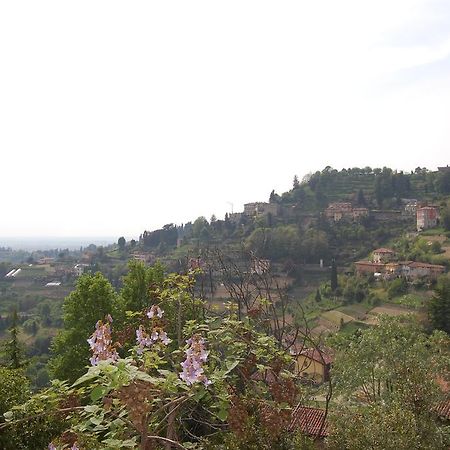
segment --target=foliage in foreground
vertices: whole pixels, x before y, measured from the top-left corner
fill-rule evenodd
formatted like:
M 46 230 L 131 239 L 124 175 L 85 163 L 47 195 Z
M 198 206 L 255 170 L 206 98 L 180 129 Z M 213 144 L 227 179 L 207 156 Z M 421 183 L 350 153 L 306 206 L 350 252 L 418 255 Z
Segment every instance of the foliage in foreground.
M 52 388 L 37 394 L 24 404 L 13 408 L 6 416 L 10 425 L 3 430 L 10 443 L 5 448 L 23 449 L 42 448 L 51 441 L 56 448 L 68 447 L 113 449 L 134 448 L 150 449 L 163 447 L 186 448 L 292 448 L 299 436 L 287 433 L 292 407 L 300 401 L 302 393 L 291 372 L 292 360 L 275 339 L 258 330 L 258 324 L 248 321 L 238 321 L 232 310 L 222 319 L 206 316 L 200 302 L 188 293 L 193 279 L 189 276 L 170 275 L 153 292 L 154 304 L 140 311 L 129 311 L 125 319 L 115 327 L 114 319 L 107 314 L 104 320 L 99 320 L 89 341 L 92 352 L 91 367 L 70 387 L 55 381 Z M 27 433 L 20 433 L 20 427 L 27 421 Z M 95 287 L 98 280 L 86 278 Z M 79 288 L 90 291 L 88 285 Z
M 336 394 L 342 396 L 343 400 L 333 414 L 334 418 L 333 431 L 329 442 L 330 448 L 343 449 L 405 449 L 409 448 L 432 449 L 445 449 L 450 443 L 448 430 L 439 426 L 433 411 L 442 396 L 438 380 L 449 379 L 450 369 L 450 341 L 448 335 L 440 331 L 435 331 L 430 337 L 422 331 L 414 318 L 402 316 L 396 317 L 381 316 L 380 325 L 344 338 L 335 340 L 334 344 L 339 350 L 333 372 Z

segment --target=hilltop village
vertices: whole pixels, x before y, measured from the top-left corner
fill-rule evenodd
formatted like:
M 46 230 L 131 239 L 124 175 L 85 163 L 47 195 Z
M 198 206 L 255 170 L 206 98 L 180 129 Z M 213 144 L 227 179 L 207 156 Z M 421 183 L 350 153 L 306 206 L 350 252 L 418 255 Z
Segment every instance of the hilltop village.
M 149 382 L 176 393 L 181 379 L 204 386 L 195 394 L 200 402 L 214 401 L 207 406 L 216 412 L 210 423 L 221 423 L 240 437 L 244 432 L 232 414 L 266 423 L 249 398 L 289 405 L 282 413 L 264 404 L 271 421 L 291 436 L 297 432 L 315 447 L 339 448 L 349 435 L 338 418 L 343 405 L 332 396 L 336 383 L 359 407 L 357 415 L 382 406 L 377 399 L 391 395 L 390 390 L 366 390 L 372 374 L 358 371 L 360 361 L 380 378 L 393 376 L 399 384 L 406 378 L 402 368 L 422 360 L 420 376 L 437 378 L 436 386 L 425 388 L 421 377 L 414 379 L 414 393 L 423 388 L 429 398 L 423 401 L 427 427 L 448 425 L 450 418 L 446 369 L 432 361 L 433 355 L 425 349 L 444 343 L 443 333 L 448 333 L 448 270 L 450 263 L 450 168 L 442 167 L 435 173 L 419 167 L 409 174 L 388 169 L 345 169 L 338 171 L 328 167 L 301 180 L 294 178 L 292 189 L 280 195 L 272 191 L 267 201 L 245 203 L 241 212 L 228 212 L 223 219 L 201 217 L 181 225 L 170 224 L 128 240 L 123 237 L 106 247 L 92 245 L 78 250 L 59 249 L 29 252 L 0 249 L 0 336 L 6 338 L 12 328 L 27 350 L 26 375 L 34 391 L 48 387 L 52 378 L 75 380 L 83 375 L 91 346 L 95 358 L 117 358 L 129 348 L 135 361 L 129 366 L 155 364 L 159 369 L 152 376 L 164 374 L 165 380 L 154 378 Z M 161 360 L 165 345 L 183 347 L 182 333 L 194 327 L 197 319 L 203 338 L 195 334 L 188 341 L 202 356 L 195 376 L 187 371 L 188 356 L 181 375 L 173 375 Z M 413 355 L 396 343 L 383 347 L 391 333 L 401 335 L 419 352 Z M 212 373 L 202 370 L 208 358 L 202 339 L 209 342 L 209 351 L 219 366 L 222 359 L 225 366 Z M 108 391 L 95 387 L 90 402 L 109 402 Z M 142 380 L 131 383 L 126 389 L 137 389 L 150 381 L 142 374 Z M 229 384 L 226 392 L 211 394 L 208 387 Z M 248 396 L 239 390 L 241 385 L 260 386 Z M 368 422 L 359 430 L 356 422 L 351 435 L 362 436 Z M 105 339 L 109 343 L 96 353 L 96 339 Z M 128 406 L 129 400 L 120 389 L 116 395 Z M 93 305 L 100 305 L 101 310 L 92 322 Z M 343 417 L 354 418 L 350 403 Z M 361 380 L 347 375 L 361 372 Z M 146 323 L 139 315 L 144 307 Z M 378 373 L 380 363 L 389 365 Z M 278 446 L 282 436 L 273 435 Z M 401 365 L 391 363 L 398 357 Z M 444 345 L 436 354 L 444 354 Z M 120 332 L 111 334 L 115 326 Z

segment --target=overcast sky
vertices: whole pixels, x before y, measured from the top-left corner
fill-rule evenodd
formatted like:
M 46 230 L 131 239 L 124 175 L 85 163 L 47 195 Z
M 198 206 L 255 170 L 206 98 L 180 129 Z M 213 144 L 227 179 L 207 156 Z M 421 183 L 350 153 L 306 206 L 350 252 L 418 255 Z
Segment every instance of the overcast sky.
M 335 168 L 368 166 L 410 170 L 418 166 L 432 168 L 450 163 L 450 1 L 444 0 L 237 1 L 55 1 L 1 1 L 0 6 L 0 118 L 1 186 L 0 236 L 121 236 L 137 236 L 145 229 L 153 229 L 170 222 L 183 223 L 202 215 L 222 217 L 232 206 L 238 212 L 246 201 L 267 200 L 271 190 L 288 191 L 295 173 L 300 177 L 329 165 Z

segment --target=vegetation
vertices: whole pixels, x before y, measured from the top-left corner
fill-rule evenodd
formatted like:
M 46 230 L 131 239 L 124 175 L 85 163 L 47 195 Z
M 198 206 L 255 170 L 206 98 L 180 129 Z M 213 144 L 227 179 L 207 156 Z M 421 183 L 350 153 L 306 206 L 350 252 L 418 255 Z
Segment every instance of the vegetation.
M 406 317 L 381 317 L 379 326 L 335 341 L 338 354 L 333 371 L 335 387 L 338 394 L 342 394 L 344 399 L 335 413 L 334 426 L 330 444 L 331 448 L 361 448 L 392 449 L 421 448 L 427 449 L 446 448 L 449 443 L 450 435 L 439 427 L 433 415 L 433 410 L 441 394 L 437 380 L 449 371 L 449 337 L 444 333 L 435 331 L 431 336 L 427 336 L 413 319 Z
M 449 381 L 449 278 L 409 280 L 354 276 L 350 263 L 368 256 L 378 246 L 392 246 L 400 259 L 449 265 L 447 228 L 448 198 L 448 175 L 419 168 L 409 174 L 386 169 L 356 168 L 338 171 L 329 167 L 294 182 L 291 191 L 279 195 L 271 191 L 269 203 L 280 208 L 278 214 L 226 215 L 224 220 L 202 217 L 183 225 L 166 224 L 161 230 L 145 231 L 138 240 L 127 242 L 123 236 L 112 246 L 22 254 L 7 260 L 8 249 L 0 250 L 0 277 L 0 332 L 2 339 L 0 405 L 0 448 L 13 449 L 71 448 L 90 449 L 140 448 L 145 449 L 313 449 L 319 436 L 293 425 L 292 414 L 297 405 L 320 407 L 332 426 L 327 428 L 328 437 L 319 445 L 333 449 L 448 448 L 448 429 L 436 419 L 435 406 L 446 398 L 436 381 Z M 322 213 L 330 201 L 344 201 L 373 210 L 399 209 L 408 197 L 441 204 L 441 227 L 415 235 L 414 218 L 399 214 L 385 222 L 374 215 L 359 219 L 327 220 Z M 329 384 L 311 386 L 295 371 L 297 348 L 335 353 Z M 88 260 L 79 279 L 71 272 L 74 264 Z M 3 278 L 20 261 L 21 272 L 15 280 Z M 57 277 L 63 285 L 55 289 L 44 286 Z M 42 257 L 55 258 L 53 264 L 35 263 Z M 150 266 L 133 258 L 162 261 Z

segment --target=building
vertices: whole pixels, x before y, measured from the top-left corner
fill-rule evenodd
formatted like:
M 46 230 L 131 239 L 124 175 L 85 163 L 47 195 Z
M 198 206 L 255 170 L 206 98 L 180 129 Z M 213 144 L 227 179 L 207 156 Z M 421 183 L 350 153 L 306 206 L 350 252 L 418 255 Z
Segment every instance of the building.
M 374 263 L 376 262 L 361 260 L 363 261 L 358 261 L 354 263 L 355 265 L 357 275 L 373 274 L 382 272 L 384 268 L 384 263 Z
M 388 279 L 403 277 L 412 280 L 422 278 L 433 280 L 445 272 L 445 266 L 426 263 L 422 262 L 408 261 L 388 262 L 388 263 L 365 261 L 355 262 L 357 276 L 358 275 L 377 274 L 381 274 L 383 278 Z
M 73 267 L 73 271 L 75 275 L 75 276 L 79 277 L 84 274 L 87 267 L 89 267 L 89 265 L 88 264 L 78 263 Z
M 255 202 L 244 204 L 244 210 L 243 214 L 247 216 L 253 217 L 258 216 L 262 216 L 270 214 L 274 216 L 278 216 L 279 212 L 279 206 L 277 203 Z
M 291 352 L 296 360 L 295 367 L 295 372 L 300 376 L 310 380 L 316 383 L 322 383 L 328 381 L 330 378 L 329 371 L 330 373 L 331 365 L 333 360 L 330 354 L 320 350 L 315 349 L 304 349 L 297 353 L 296 351 Z
M 367 217 L 369 215 L 369 211 L 367 208 L 361 207 L 357 207 L 352 209 L 352 216 L 354 220 L 358 220 L 363 217 Z
M 251 264 L 251 273 L 254 274 L 261 275 L 268 272 L 270 269 L 270 260 L 266 259 L 253 258 Z
M 51 264 L 55 262 L 55 258 L 53 257 L 42 257 L 37 261 L 37 265 L 38 264 L 42 265 Z
M 425 206 L 427 207 L 418 208 L 416 213 L 417 223 L 417 230 L 420 231 L 431 228 L 436 227 L 438 218 L 439 212 L 438 208 L 431 206 Z
M 436 406 L 435 411 L 441 420 L 448 422 L 450 422 L 450 399 L 441 402 Z
M 239 212 L 235 213 L 230 213 L 228 214 L 228 218 L 232 223 L 239 224 L 244 214 L 245 213 Z
M 324 214 L 327 219 L 331 219 L 335 222 L 337 222 L 344 218 L 348 218 L 353 216 L 352 209 L 352 204 L 349 202 L 334 202 L 329 204 L 329 206 L 325 209 Z
M 328 427 L 328 423 L 326 419 L 326 412 L 322 409 L 303 406 L 299 404 L 293 409 L 291 416 L 291 421 L 288 430 L 293 431 L 300 430 L 302 434 L 309 436 L 315 439 L 324 438 L 329 435 Z
M 368 216 L 369 212 L 367 208 L 358 207 L 354 208 L 350 202 L 333 202 L 325 209 L 324 214 L 327 219 L 337 222 L 343 219 L 352 220 L 359 220 L 360 218 Z
M 148 253 L 134 253 L 131 255 L 134 260 L 141 261 L 145 263 L 150 262 L 152 258 L 152 255 Z
M 412 279 L 423 278 L 436 279 L 437 277 L 445 272 L 445 267 L 441 265 L 438 265 L 420 262 L 410 262 L 407 266 L 409 269 L 407 277 Z
M 195 258 L 190 258 L 188 262 L 188 266 L 190 270 L 195 270 L 199 269 L 203 270 L 205 267 L 205 262 L 199 257 Z
M 381 248 L 374 250 L 372 256 L 372 261 L 376 263 L 385 263 L 390 261 L 394 258 L 395 254 L 395 253 L 392 249 L 386 248 Z
M 402 199 L 402 203 L 404 200 L 404 209 L 403 211 L 405 216 L 416 216 L 419 205 L 417 199 Z
M 403 215 L 401 210 L 370 210 L 370 214 L 374 221 L 384 223 L 397 222 L 403 220 L 408 220 L 408 217 Z

